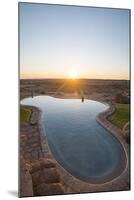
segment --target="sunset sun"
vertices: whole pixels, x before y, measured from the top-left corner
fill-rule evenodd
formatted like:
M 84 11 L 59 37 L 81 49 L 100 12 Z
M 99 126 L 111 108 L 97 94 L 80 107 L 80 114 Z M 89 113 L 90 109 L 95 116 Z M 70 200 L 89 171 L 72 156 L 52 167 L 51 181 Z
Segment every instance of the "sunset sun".
M 73 80 L 78 78 L 78 74 L 77 71 L 71 71 L 69 74 L 69 78 L 72 79 L 73 79 Z

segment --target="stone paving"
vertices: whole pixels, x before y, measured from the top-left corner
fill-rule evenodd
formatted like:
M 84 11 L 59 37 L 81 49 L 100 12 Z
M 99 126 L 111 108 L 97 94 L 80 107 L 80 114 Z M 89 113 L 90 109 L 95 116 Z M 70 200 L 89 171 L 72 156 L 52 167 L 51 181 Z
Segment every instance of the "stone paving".
M 46 158 L 47 154 L 44 155 L 45 151 L 42 148 L 40 133 L 40 129 L 38 121 L 39 112 L 40 111 L 33 107 L 31 107 L 32 111 L 32 115 L 30 119 L 29 123 L 21 123 L 20 126 L 20 197 L 33 196 L 49 195 L 58 194 L 64 194 L 64 188 L 62 185 L 60 175 L 56 168 L 56 164 L 55 164 L 54 160 Z

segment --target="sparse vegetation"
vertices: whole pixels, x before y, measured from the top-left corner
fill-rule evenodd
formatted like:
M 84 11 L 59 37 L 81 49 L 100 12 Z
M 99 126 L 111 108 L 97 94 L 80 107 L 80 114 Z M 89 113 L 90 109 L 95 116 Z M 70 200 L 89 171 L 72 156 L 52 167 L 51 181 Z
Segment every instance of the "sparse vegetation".
M 20 110 L 20 122 L 28 122 L 31 115 L 31 110 L 27 108 L 21 107 Z
M 116 103 L 125 104 L 129 104 L 130 100 L 130 97 L 120 93 L 118 93 L 115 97 L 115 101 Z
M 123 101 L 120 102 L 117 94 L 124 94 L 123 96 L 126 96 L 128 101 L 124 103 L 127 103 L 129 103 L 129 87 L 130 81 L 128 80 L 111 80 L 91 79 L 78 79 L 74 80 L 64 79 L 24 79 L 20 80 L 20 99 L 26 98 L 27 97 L 32 96 L 32 92 L 34 96 L 43 94 L 48 95 L 55 95 L 55 93 L 61 95 L 62 93 L 62 95 L 70 93 L 75 93 L 77 92 L 80 96 L 81 94 L 81 89 L 83 92 L 84 96 L 87 95 L 89 99 L 93 99 L 106 101 L 110 101 L 118 103 L 123 103 L 126 98 L 122 97 Z
M 111 116 L 109 118 L 110 121 L 114 124 L 120 128 L 123 128 L 126 123 L 129 122 L 130 118 L 129 120 L 129 104 L 115 104 L 115 109 L 116 109 L 115 113 Z

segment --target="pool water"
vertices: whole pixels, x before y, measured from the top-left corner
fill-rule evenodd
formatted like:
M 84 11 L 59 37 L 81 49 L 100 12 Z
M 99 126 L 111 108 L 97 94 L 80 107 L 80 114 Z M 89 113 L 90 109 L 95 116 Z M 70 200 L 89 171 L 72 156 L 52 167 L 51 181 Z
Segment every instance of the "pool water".
M 42 125 L 46 133 L 49 146 L 56 160 L 70 173 L 74 176 L 84 181 L 92 183 L 103 183 L 109 181 L 113 179 L 121 174 L 125 166 L 126 158 L 125 152 L 121 144 L 110 132 L 105 129 L 96 121 L 96 117 L 99 113 L 104 111 L 108 109 L 108 105 L 95 101 L 85 99 L 83 103 L 80 99 L 64 99 L 56 98 L 48 96 L 37 96 L 33 98 L 27 98 L 21 101 L 21 104 L 26 105 L 30 105 L 38 107 L 42 110 Z

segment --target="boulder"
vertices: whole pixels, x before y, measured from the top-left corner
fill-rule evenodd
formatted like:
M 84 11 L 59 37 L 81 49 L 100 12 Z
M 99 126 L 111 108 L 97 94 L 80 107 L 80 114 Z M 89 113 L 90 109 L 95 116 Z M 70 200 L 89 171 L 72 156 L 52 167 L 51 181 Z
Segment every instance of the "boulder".
M 56 184 L 58 183 L 54 184 L 48 184 L 44 183 L 34 188 L 34 195 L 36 196 L 49 195 L 60 194 L 64 194 L 64 191 L 62 185 L 60 183 Z
M 40 163 L 41 162 L 37 161 L 33 163 L 32 163 L 30 167 L 30 170 L 29 170 L 31 174 L 37 172 L 39 169 L 40 171 Z
M 41 169 L 46 168 L 51 168 L 56 167 L 56 165 L 54 161 L 50 159 L 40 159 L 40 163 Z
M 42 171 L 37 171 L 33 173 L 32 176 L 32 180 L 33 186 L 37 186 L 43 183 L 44 183 L 45 179 L 44 181 L 44 177 Z
M 44 178 L 44 182 L 47 183 L 55 183 L 60 182 L 60 176 L 56 169 L 54 168 L 44 168 L 44 170 L 42 170 L 42 174 Z

